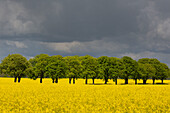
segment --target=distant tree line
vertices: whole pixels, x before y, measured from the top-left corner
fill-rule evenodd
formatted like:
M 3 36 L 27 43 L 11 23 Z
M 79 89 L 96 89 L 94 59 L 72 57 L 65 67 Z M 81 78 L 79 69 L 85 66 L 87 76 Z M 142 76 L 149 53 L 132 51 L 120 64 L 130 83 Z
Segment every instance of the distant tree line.
M 108 80 L 111 79 L 117 84 L 117 79 L 120 78 L 125 80 L 125 84 L 128 84 L 128 79 L 130 78 L 135 80 L 135 84 L 137 84 L 137 79 L 141 79 L 143 80 L 143 84 L 147 84 L 146 83 L 149 78 L 152 78 L 154 84 L 156 80 L 160 79 L 162 81 L 170 76 L 170 70 L 168 66 L 164 63 L 162 63 L 158 60 L 155 58 L 142 58 L 137 61 L 132 59 L 131 57 L 125 56 L 121 58 L 103 56 L 96 58 L 89 55 L 83 56 L 69 56 L 63 57 L 60 55 L 49 56 L 48 54 L 42 54 L 35 56 L 35 57 L 28 60 L 26 58 L 19 54 L 13 54 L 9 55 L 3 59 L 0 65 L 0 73 L 4 75 L 14 77 L 14 82 L 17 82 L 17 78 L 19 83 L 20 82 L 22 77 L 28 77 L 35 80 L 35 79 L 40 78 L 40 83 L 42 83 L 43 78 L 50 78 L 52 79 L 52 83 L 58 83 L 59 78 L 68 78 L 70 85 L 72 80 L 73 80 L 73 84 L 75 84 L 75 80 L 79 78 L 81 78 L 85 79 L 85 84 L 88 84 L 88 79 L 92 79 L 94 85 L 96 79 L 102 79 L 106 82 L 104 83 L 107 84 Z

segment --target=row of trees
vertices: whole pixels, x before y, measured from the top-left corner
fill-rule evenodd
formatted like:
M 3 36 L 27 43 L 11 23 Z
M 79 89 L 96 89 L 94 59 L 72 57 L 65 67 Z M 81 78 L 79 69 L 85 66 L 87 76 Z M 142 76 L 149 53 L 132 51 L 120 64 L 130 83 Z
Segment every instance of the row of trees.
M 88 55 L 84 56 L 69 56 L 63 57 L 60 55 L 50 56 L 46 54 L 41 54 L 36 56 L 28 61 L 26 58 L 19 54 L 11 54 L 13 55 L 9 55 L 3 59 L 1 64 L 0 65 L 0 70 L 1 74 L 4 74 L 9 76 L 14 77 L 14 82 L 16 82 L 18 77 L 18 82 L 20 82 L 21 78 L 26 76 L 30 78 L 36 80 L 34 79 L 40 78 L 40 83 L 42 83 L 42 79 L 46 77 L 48 77 L 52 79 L 52 83 L 58 83 L 58 79 L 61 78 L 69 78 L 69 82 L 70 84 L 73 79 L 73 84 L 75 83 L 75 79 L 80 78 L 84 78 L 85 80 L 85 84 L 89 83 L 88 82 L 88 79 L 92 79 L 94 84 L 95 79 L 104 79 L 105 83 L 106 85 L 107 83 L 109 78 L 114 80 L 116 85 L 118 80 L 116 79 L 121 78 L 125 80 L 125 84 L 128 84 L 128 79 L 131 78 L 135 80 L 135 84 L 137 84 L 137 79 L 141 79 L 143 80 L 143 84 L 146 84 L 146 81 L 150 78 L 152 78 L 154 84 L 156 79 L 159 79 L 163 81 L 165 79 L 170 75 L 170 70 L 167 65 L 154 58 L 144 58 L 140 59 L 137 61 L 127 56 L 120 58 L 104 56 L 97 58 Z

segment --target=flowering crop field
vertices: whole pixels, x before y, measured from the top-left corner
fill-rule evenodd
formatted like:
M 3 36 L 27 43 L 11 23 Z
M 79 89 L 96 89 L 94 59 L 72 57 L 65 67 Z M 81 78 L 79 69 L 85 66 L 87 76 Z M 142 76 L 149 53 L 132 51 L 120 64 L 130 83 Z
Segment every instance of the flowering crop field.
M 92 81 L 88 80 L 89 84 L 85 85 L 83 79 L 76 80 L 76 84 L 69 84 L 67 79 L 60 79 L 58 84 L 54 83 L 55 84 L 51 83 L 51 79 L 44 79 L 42 84 L 39 83 L 39 79 L 33 80 L 26 78 L 22 78 L 20 83 L 14 83 L 12 78 L 0 78 L 0 113 L 13 112 L 17 112 L 15 113 L 21 112 L 25 113 L 26 112 L 37 112 L 35 113 L 44 112 L 54 113 L 63 112 L 74 112 L 72 113 L 79 112 L 85 113 L 92 112 L 113 112 L 120 113 L 118 112 L 129 113 L 139 113 L 137 112 L 146 113 L 153 112 L 158 113 L 162 112 L 163 113 L 170 113 L 170 80 L 165 80 L 163 85 L 159 84 L 152 85 L 151 79 L 146 82 L 150 84 L 142 85 L 143 84 L 134 85 L 134 80 L 129 80 L 129 85 L 123 85 L 124 80 L 118 79 L 118 85 L 116 85 L 111 81 L 106 85 L 102 84 L 105 82 L 102 80 L 95 80 L 96 85 L 91 85 Z M 160 83 L 159 79 L 156 83 Z M 142 80 L 140 80 L 139 83 L 142 83 Z

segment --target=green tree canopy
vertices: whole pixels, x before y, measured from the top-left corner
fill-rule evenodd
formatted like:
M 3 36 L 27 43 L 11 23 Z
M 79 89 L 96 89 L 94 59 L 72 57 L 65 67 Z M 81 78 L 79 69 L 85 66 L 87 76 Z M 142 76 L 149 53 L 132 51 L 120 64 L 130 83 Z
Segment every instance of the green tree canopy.
M 82 77 L 86 79 L 85 82 L 86 85 L 87 83 L 88 78 L 92 78 L 93 82 L 94 85 L 94 79 L 97 78 L 98 72 L 99 74 L 98 69 L 98 64 L 97 59 L 91 56 L 87 55 L 82 57 L 81 58 L 81 62 L 82 68 L 83 74 L 82 72 Z
M 158 79 L 162 80 L 162 84 L 163 84 L 163 80 L 167 78 L 168 78 L 169 69 L 167 65 L 165 63 L 161 63 L 160 62 L 159 67 L 156 68 L 160 71 L 157 72 L 158 77 L 157 75 Z
M 112 77 L 113 81 L 115 81 L 116 86 L 117 84 L 117 78 L 122 74 L 122 70 L 123 66 L 121 60 L 121 59 L 114 57 L 110 57 L 110 65 L 109 72 L 108 72 L 110 76 L 111 79 Z
M 136 66 L 136 61 L 131 58 L 132 57 L 125 56 L 123 58 L 122 56 L 122 61 L 124 66 L 122 67 L 124 67 L 122 71 L 123 71 L 120 77 L 124 79 L 125 79 L 125 84 L 128 84 L 128 80 L 129 76 L 133 75 L 135 72 L 137 67 Z
M 67 68 L 66 74 L 68 74 L 65 76 L 69 78 L 69 83 L 71 83 L 71 79 L 73 78 L 73 84 L 75 84 L 75 79 L 80 77 L 82 73 L 82 69 L 81 62 L 79 56 L 66 56 L 68 57 L 64 57 L 64 61 L 66 62 Z
M 21 78 L 22 77 L 26 76 L 27 72 L 26 70 L 29 68 L 31 68 L 31 64 L 28 62 L 26 58 L 19 54 L 13 54 L 9 55 L 2 60 L 1 67 L 2 73 L 3 73 L 15 78 L 14 81 L 15 83 L 18 77 L 18 82 L 20 82 Z
M 47 54 L 41 54 L 34 57 L 34 58 L 30 60 L 31 63 L 33 67 L 34 72 L 36 77 L 40 77 L 40 83 L 42 83 L 42 80 L 45 76 L 46 67 L 48 64 L 48 63 L 50 56 Z
M 97 59 L 98 60 L 101 72 L 102 74 L 103 72 L 102 77 L 105 81 L 105 83 L 106 85 L 110 76 L 109 74 L 109 70 L 111 65 L 110 58 L 107 56 L 102 56 Z
M 66 70 L 67 68 L 64 61 L 57 59 L 59 60 L 57 60 L 54 62 L 48 64 L 45 69 L 46 69 L 45 75 L 48 77 L 52 78 L 54 84 L 54 79 L 56 79 L 55 83 L 58 83 L 58 78 L 63 77 L 65 76 Z
M 131 78 L 135 80 L 135 84 L 137 84 L 137 79 L 140 79 L 141 77 L 139 73 L 139 69 L 138 62 L 134 60 L 134 67 L 132 72 L 130 76 Z
M 139 59 L 138 62 L 138 63 L 147 64 L 151 64 L 155 69 L 155 74 L 151 74 L 152 76 L 151 77 L 153 81 L 153 85 L 155 81 L 155 79 L 158 79 L 158 75 L 159 71 L 160 61 L 158 59 L 154 58 L 141 58 L 143 59 Z
M 138 66 L 139 64 L 139 70 L 138 71 L 141 77 L 142 80 L 143 78 L 143 84 L 146 84 L 147 79 L 148 79 L 154 75 L 156 71 L 154 67 L 150 64 L 146 63 L 147 64 L 143 64 L 139 63 Z

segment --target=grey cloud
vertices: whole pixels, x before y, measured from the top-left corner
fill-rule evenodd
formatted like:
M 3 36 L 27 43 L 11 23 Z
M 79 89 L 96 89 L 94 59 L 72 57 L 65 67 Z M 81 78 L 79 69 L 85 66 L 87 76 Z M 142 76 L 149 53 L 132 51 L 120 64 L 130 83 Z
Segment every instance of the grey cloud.
M 6 44 L 10 46 L 13 46 L 19 48 L 27 48 L 27 47 L 24 43 L 17 41 L 6 41 Z
M 89 0 L 85 1 L 74 0 L 70 1 L 65 1 L 61 0 L 57 1 L 52 0 L 51 2 L 45 1 L 26 1 L 12 0 L 9 2 L 5 3 L 8 7 L 3 9 L 7 9 L 4 14 L 12 15 L 11 12 L 15 15 L 13 20 L 9 19 L 9 24 L 12 20 L 12 25 L 15 33 L 19 36 L 24 32 L 24 23 L 26 28 L 25 33 L 30 35 L 30 39 L 34 37 L 34 40 L 52 41 L 57 41 L 55 42 L 62 41 L 62 42 L 69 41 L 87 41 L 91 40 L 100 39 L 103 37 L 114 36 L 118 36 L 123 34 L 127 34 L 130 32 L 137 32 L 138 29 L 136 25 L 136 17 L 133 15 L 137 15 L 140 10 L 139 6 L 142 5 L 134 0 L 130 2 L 125 1 L 121 2 L 117 0 L 118 1 L 102 1 L 104 0 L 93 1 Z M 11 7 L 10 4 L 13 4 Z M 12 12 L 10 9 L 12 8 Z M 28 31 L 31 30 L 33 31 Z M 7 31 L 9 30 L 4 30 Z
M 28 34 L 31 33 L 37 32 L 36 26 L 35 25 L 32 20 L 24 20 L 24 18 L 27 18 L 28 14 L 25 8 L 20 4 L 16 3 L 12 1 L 8 1 L 9 0 L 5 1 L 0 1 L 0 24 L 1 26 L 0 35 L 3 39 L 3 36 L 7 36 L 13 38 L 15 38 L 15 36 Z
M 108 56 L 115 56 L 119 57 L 127 54 L 138 58 L 144 54 L 146 54 L 150 57 L 158 56 L 159 59 L 170 64 L 168 57 L 170 53 L 170 18 L 169 5 L 170 1 L 166 0 L 96 0 L 49 0 L 51 1 L 43 0 L 0 0 L 0 37 L 1 57 L 11 53 L 20 53 L 28 57 L 28 58 L 41 53 L 46 53 L 50 55 L 59 54 L 64 56 L 69 55 L 84 55 L 89 54 L 95 56 L 107 55 Z
M 110 42 L 103 40 L 97 40 L 93 41 L 83 42 L 78 42 L 74 41 L 74 42 L 56 43 L 42 42 L 43 45 L 55 51 L 60 51 L 65 52 L 71 54 L 75 53 L 78 54 L 84 54 L 84 55 L 88 53 L 91 54 L 95 55 L 96 57 L 96 55 L 105 54 L 105 55 L 108 54 L 118 53 L 122 52 L 126 50 L 128 50 L 128 45 L 124 44 L 122 44 L 114 42 Z

